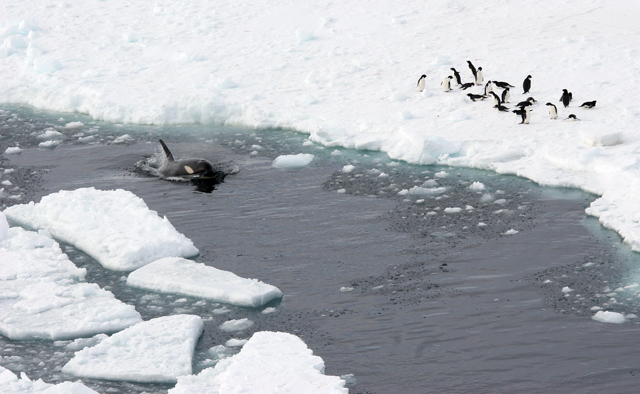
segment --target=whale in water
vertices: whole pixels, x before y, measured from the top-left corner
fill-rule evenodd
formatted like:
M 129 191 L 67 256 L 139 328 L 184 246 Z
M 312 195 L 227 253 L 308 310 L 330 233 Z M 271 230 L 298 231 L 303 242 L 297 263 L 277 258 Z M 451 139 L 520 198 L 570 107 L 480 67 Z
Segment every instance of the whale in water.
M 168 148 L 162 139 L 159 140 L 166 157 L 164 164 L 158 170 L 163 177 L 176 177 L 199 178 L 217 178 L 224 177 L 225 174 L 215 170 L 212 164 L 206 160 L 198 158 L 189 158 L 176 161 Z

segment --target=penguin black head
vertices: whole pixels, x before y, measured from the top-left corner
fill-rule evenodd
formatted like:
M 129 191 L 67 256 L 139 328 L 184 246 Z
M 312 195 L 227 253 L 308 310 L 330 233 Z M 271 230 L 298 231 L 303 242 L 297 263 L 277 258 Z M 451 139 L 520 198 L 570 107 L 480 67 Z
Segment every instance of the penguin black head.
M 536 100 L 532 97 L 528 97 L 527 100 L 528 101 L 532 103 L 532 104 L 537 102 L 537 100 Z
M 551 106 L 555 106 L 555 105 L 549 102 L 548 102 L 544 105 Z
M 530 79 L 533 77 L 530 75 L 529 75 L 525 78 Z
M 478 67 L 477 71 L 478 69 L 478 71 L 482 71 L 482 67 Z

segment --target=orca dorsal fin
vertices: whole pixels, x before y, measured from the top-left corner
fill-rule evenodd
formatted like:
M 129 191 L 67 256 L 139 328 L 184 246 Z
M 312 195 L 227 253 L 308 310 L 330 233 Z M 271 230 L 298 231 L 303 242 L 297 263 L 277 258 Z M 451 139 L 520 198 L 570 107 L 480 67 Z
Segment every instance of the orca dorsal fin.
M 159 141 L 169 162 L 174 162 L 174 159 L 170 151 L 162 139 L 159 139 Z

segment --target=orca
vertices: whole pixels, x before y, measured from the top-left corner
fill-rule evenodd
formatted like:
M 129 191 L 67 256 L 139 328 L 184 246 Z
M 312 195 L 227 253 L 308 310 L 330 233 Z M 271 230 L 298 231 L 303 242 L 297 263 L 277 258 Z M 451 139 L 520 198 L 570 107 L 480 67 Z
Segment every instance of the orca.
M 214 170 L 213 166 L 209 161 L 198 158 L 189 158 L 176 161 L 168 148 L 161 138 L 159 141 L 163 149 L 166 159 L 162 166 L 158 170 L 163 177 L 182 177 L 191 179 L 195 178 L 200 179 L 208 179 L 215 178 L 221 182 L 225 175 L 224 173 Z

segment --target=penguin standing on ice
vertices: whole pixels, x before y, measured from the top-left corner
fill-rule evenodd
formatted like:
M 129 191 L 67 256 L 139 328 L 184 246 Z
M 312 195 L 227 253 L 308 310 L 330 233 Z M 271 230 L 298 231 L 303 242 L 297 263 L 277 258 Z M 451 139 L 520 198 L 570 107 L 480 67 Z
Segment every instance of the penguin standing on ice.
M 525 94 L 529 93 L 531 86 L 531 75 L 528 75 L 523 82 L 523 94 Z
M 558 115 L 557 108 L 555 105 L 550 102 L 549 102 L 545 104 L 548 106 L 549 106 L 549 112 L 551 119 L 557 119 Z
M 446 77 L 442 83 L 442 85 L 444 92 L 449 92 L 451 89 L 451 81 L 453 78 L 452 76 L 448 76 L 447 79 Z
M 481 85 L 483 81 L 482 67 L 478 67 L 477 71 L 476 72 L 476 83 L 477 85 Z
M 425 87 L 426 75 L 423 74 L 419 79 L 417 83 L 417 86 L 420 92 L 422 92 L 423 91 Z
M 572 93 L 567 90 L 568 89 L 563 89 L 563 93 L 559 101 L 561 101 L 566 109 L 567 106 L 568 107 L 572 99 Z
M 510 94 L 510 90 L 508 87 L 503 90 L 501 99 L 502 103 L 507 103 L 509 102 Z
M 500 97 L 494 92 L 492 91 L 490 92 L 489 92 L 492 97 L 494 106 L 500 105 L 501 103 Z
M 485 86 L 484 89 L 484 93 L 485 95 L 489 95 L 489 93 L 493 91 L 493 86 L 492 81 L 488 81 Z
M 451 68 L 452 72 L 453 71 L 456 81 L 458 85 L 462 85 L 461 78 L 461 77 L 459 73 L 455 68 Z
M 528 106 L 523 108 L 516 110 L 511 111 L 515 113 L 518 115 L 520 115 L 522 120 L 520 124 L 529 124 L 530 118 L 530 109 Z
M 593 101 L 585 102 L 579 107 L 589 108 L 592 108 L 596 106 L 596 100 Z
M 473 76 L 474 80 L 476 80 L 477 72 L 476 68 L 475 67 L 471 62 L 472 61 L 467 61 L 468 65 L 469 68 Z

